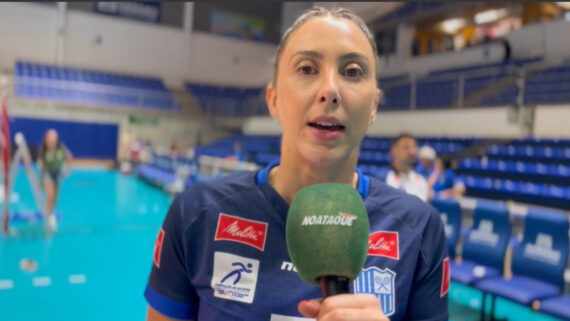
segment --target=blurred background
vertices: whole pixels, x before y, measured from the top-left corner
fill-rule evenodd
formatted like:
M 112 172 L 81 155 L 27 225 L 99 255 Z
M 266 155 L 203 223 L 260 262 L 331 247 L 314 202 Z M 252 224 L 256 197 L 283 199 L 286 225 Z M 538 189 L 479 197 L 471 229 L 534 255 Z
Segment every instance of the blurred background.
M 3 223 L 6 228 L 0 240 L 0 320 L 144 320 L 147 311 L 143 293 L 151 266 L 155 238 L 173 196 L 191 184 L 241 170 L 255 170 L 280 157 L 280 125 L 268 116 L 263 89 L 272 76 L 275 50 L 283 33 L 301 12 L 315 5 L 350 8 L 366 20 L 378 43 L 381 98 L 378 117 L 362 144 L 359 165 L 364 173 L 384 180 L 390 168 L 390 140 L 404 131 L 417 137 L 418 149 L 428 145 L 435 153 L 426 153 L 428 168 L 437 157 L 445 161 L 443 170 L 453 170 L 453 186 L 461 185 L 463 189 L 447 198 L 434 197 L 433 204 L 442 214 L 451 255 L 450 320 L 479 320 L 482 312 L 511 320 L 570 320 L 570 273 L 568 269 L 568 225 L 570 198 L 570 2 L 235 2 L 40 2 L 0 4 L 0 64 L 3 111 L 3 152 L 12 156 L 3 163 Z M 57 232 L 48 231 L 44 210 L 45 195 L 40 191 L 37 161 L 45 132 L 52 127 L 74 156 L 69 175 L 62 180 L 55 209 Z M 22 132 L 25 143 L 14 141 L 14 134 Z M 495 240 L 490 247 L 476 240 L 481 238 Z

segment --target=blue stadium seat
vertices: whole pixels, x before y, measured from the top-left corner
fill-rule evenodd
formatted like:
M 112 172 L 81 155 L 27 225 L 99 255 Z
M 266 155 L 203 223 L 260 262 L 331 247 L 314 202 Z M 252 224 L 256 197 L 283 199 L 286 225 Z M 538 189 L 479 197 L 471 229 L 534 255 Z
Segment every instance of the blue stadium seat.
M 552 316 L 566 320 L 570 320 L 570 294 L 565 296 L 555 297 L 541 301 L 539 307 L 538 311 L 548 314 Z
M 461 208 L 458 202 L 451 198 L 447 199 L 439 199 L 437 198 L 432 200 L 431 204 L 438 210 L 442 219 L 444 226 L 450 258 L 453 261 L 456 255 L 455 248 L 459 240 L 462 224 L 462 215 Z
M 531 305 L 535 301 L 560 295 L 564 286 L 563 273 L 568 261 L 569 241 L 568 237 L 569 225 L 568 217 L 561 213 L 542 210 L 531 209 L 524 218 L 523 241 L 515 247 L 513 253 L 512 266 L 513 276 L 507 279 L 501 277 L 481 281 L 476 284 L 476 288 L 486 293 L 493 295 L 493 300 L 496 295 L 527 306 Z
M 476 206 L 473 216 L 474 223 L 465 240 L 463 245 L 462 262 L 456 262 L 452 261 L 450 266 L 451 276 L 452 280 L 469 286 L 480 279 L 496 277 L 503 274 L 504 257 L 511 234 L 511 224 L 506 206 L 501 203 L 490 201 L 478 200 Z

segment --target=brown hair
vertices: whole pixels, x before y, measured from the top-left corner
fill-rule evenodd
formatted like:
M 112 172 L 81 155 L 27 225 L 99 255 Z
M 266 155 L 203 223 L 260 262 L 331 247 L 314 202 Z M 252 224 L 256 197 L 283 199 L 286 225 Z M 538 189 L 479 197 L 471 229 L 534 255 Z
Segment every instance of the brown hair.
M 297 18 L 295 22 L 285 32 L 277 48 L 275 62 L 273 83 L 276 83 L 278 67 L 279 61 L 281 57 L 283 49 L 287 43 L 289 37 L 292 32 L 308 21 L 313 18 L 327 16 L 334 17 L 332 18 L 346 19 L 356 24 L 362 32 L 366 35 L 373 50 L 374 59 L 376 67 L 376 79 L 377 77 L 378 60 L 377 55 L 377 46 L 373 35 L 362 18 L 357 15 L 349 9 L 341 8 L 328 9 L 321 7 L 315 7 L 308 10 Z

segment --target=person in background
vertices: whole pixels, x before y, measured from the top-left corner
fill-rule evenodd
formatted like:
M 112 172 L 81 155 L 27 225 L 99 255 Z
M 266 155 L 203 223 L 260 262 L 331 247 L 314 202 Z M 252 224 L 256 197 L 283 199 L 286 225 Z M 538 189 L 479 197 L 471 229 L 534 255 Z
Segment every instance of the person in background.
M 452 160 L 446 158 L 438 157 L 435 162 L 434 179 L 429 181 L 430 185 L 430 194 L 438 198 L 460 197 L 465 194 L 466 190 L 465 185 L 462 180 L 457 177 L 452 165 Z
M 417 167 L 416 166 L 416 171 L 421 175 L 427 180 L 429 181 L 430 176 L 434 173 L 435 165 L 434 163 L 437 155 L 435 151 L 431 146 L 425 145 L 419 149 L 418 155 L 419 159 L 419 163 Z
M 57 200 L 62 179 L 68 176 L 71 169 L 71 162 L 73 158 L 72 154 L 69 150 L 59 139 L 56 129 L 49 129 L 45 134 L 42 146 L 39 153 L 38 162 L 40 173 L 41 185 L 46 193 L 46 208 L 49 226 L 55 231 L 57 227 L 54 210 Z
M 392 158 L 391 168 L 386 178 L 386 183 L 391 186 L 397 189 L 403 190 L 410 194 L 414 195 L 426 202 L 428 201 L 428 185 L 426 179 L 419 174 L 414 169 L 414 163 L 417 156 L 417 141 L 411 134 L 401 134 L 392 141 L 390 149 L 390 154 Z

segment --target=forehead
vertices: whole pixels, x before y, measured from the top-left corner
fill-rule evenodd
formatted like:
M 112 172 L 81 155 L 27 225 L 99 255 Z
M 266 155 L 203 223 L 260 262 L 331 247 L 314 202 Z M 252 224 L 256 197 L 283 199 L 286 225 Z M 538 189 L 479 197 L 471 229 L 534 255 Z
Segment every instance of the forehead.
M 402 138 L 401 138 L 396 142 L 395 146 L 416 145 L 416 140 L 410 137 L 404 137 Z
M 316 50 L 325 54 L 330 51 L 357 52 L 366 56 L 370 61 L 374 61 L 374 52 L 369 40 L 363 31 L 352 21 L 345 18 L 339 18 L 327 16 L 321 17 L 311 18 L 291 33 L 285 47 L 283 56 L 287 57 L 301 50 Z

